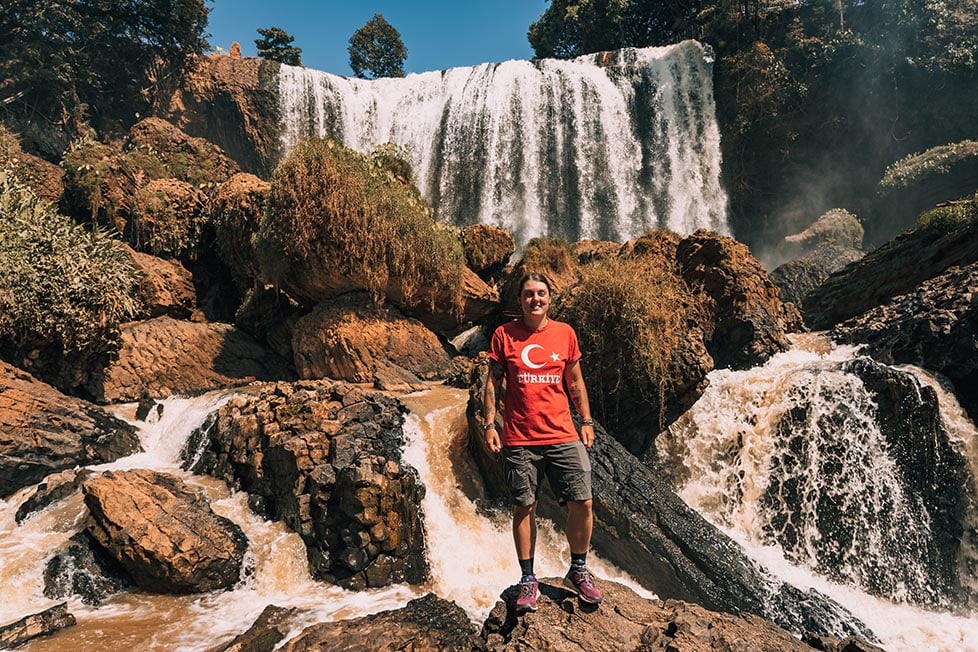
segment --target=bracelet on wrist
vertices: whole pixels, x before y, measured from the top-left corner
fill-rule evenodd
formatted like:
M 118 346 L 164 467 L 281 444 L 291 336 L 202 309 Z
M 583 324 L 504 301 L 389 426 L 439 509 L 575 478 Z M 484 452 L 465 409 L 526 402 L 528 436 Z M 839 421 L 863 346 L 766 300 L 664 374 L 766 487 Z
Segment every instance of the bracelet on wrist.
M 593 419 L 583 419 L 581 422 L 582 426 L 589 425 L 587 426 L 592 426 L 595 424 L 594 423 Z
M 491 429 L 495 429 L 495 424 L 493 423 L 485 423 L 487 424 L 483 424 L 483 431 L 487 431 Z

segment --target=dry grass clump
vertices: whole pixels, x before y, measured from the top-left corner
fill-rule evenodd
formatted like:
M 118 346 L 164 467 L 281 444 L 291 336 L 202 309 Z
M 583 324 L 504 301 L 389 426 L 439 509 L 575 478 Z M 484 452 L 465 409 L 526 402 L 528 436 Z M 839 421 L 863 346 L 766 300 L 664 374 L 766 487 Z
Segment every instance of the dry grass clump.
M 211 222 L 214 228 L 217 247 L 222 258 L 234 274 L 236 283 L 243 289 L 248 289 L 259 276 L 258 264 L 256 260 L 254 240 L 263 217 L 270 184 L 251 174 L 239 173 L 220 186 L 211 201 Z
M 390 172 L 402 183 L 415 186 L 413 167 L 409 161 L 408 153 L 405 148 L 394 143 L 388 142 L 374 147 L 371 153 L 371 158 L 375 165 Z
M 212 190 L 238 172 L 238 166 L 218 146 L 203 139 L 191 137 L 172 124 L 159 118 L 146 118 L 132 127 L 126 145 L 126 156 L 133 166 L 144 173 L 149 179 L 175 178 L 205 190 Z
M 436 296 L 450 297 L 453 304 L 461 305 L 460 277 L 465 264 L 458 230 L 435 222 L 430 211 L 415 188 L 401 183 L 391 172 L 375 163 L 370 156 L 360 154 L 329 140 L 313 139 L 295 148 L 273 175 L 265 217 L 256 244 L 264 278 L 275 284 L 290 276 L 295 278 L 305 274 L 328 271 L 349 278 L 379 299 L 392 294 L 407 306 L 426 302 L 431 304 Z
M 157 256 L 194 258 L 196 247 L 200 240 L 203 227 L 206 222 L 205 205 L 206 199 L 203 193 L 188 183 L 173 179 L 159 179 L 151 181 L 136 193 L 133 217 L 128 226 L 127 236 L 135 249 Z
M 695 304 L 691 291 L 670 266 L 665 266 L 655 257 L 602 258 L 580 268 L 580 283 L 559 298 L 556 313 L 559 318 L 572 324 L 578 333 L 583 356 L 582 363 L 598 418 L 609 423 L 628 421 L 627 414 L 637 409 L 633 399 L 640 395 L 650 406 L 656 406 L 661 429 L 666 412 L 664 402 L 670 377 L 670 363 L 675 352 L 682 344 L 689 312 Z
M 978 157 L 978 142 L 968 140 L 957 143 L 947 144 L 931 148 L 922 153 L 912 154 L 892 164 L 887 168 L 879 185 L 884 190 L 909 187 L 924 177 L 934 174 L 943 174 L 949 172 L 953 166 L 966 159 Z
M 127 159 L 112 148 L 87 137 L 73 142 L 61 164 L 65 171 L 65 186 L 64 207 L 78 219 L 91 219 L 93 225 L 109 227 L 122 234 L 134 208 L 133 202 L 137 186 L 135 171 Z
M 917 221 L 920 228 L 948 233 L 963 225 L 972 221 L 978 216 L 978 191 L 974 196 L 955 201 L 947 202 L 920 214 Z
M 0 123 L 0 168 L 6 167 L 8 161 L 22 152 L 21 145 L 18 137 L 4 125 Z
M 522 257 L 522 266 L 528 270 L 547 270 L 549 276 L 562 277 L 570 273 L 576 273 L 577 261 L 571 244 L 560 238 L 532 238 L 524 247 Z
M 91 349 L 106 350 L 117 340 L 119 323 L 133 316 L 138 308 L 135 296 L 139 275 L 123 244 L 98 231 L 90 232 L 67 217 L 57 213 L 54 208 L 14 181 L 6 172 L 0 171 L 0 258 L 0 339 L 6 349 L 29 350 L 56 345 L 66 354 Z

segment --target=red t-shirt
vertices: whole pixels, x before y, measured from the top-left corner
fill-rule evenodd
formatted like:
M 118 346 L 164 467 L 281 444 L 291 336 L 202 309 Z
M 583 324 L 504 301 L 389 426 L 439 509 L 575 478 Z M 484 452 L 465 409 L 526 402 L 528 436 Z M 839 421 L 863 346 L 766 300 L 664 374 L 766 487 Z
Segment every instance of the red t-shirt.
M 489 353 L 489 358 L 505 367 L 507 381 L 505 396 L 504 425 L 501 441 L 504 446 L 560 444 L 577 440 L 579 436 L 573 424 L 568 399 L 563 387 L 565 366 L 579 360 L 581 356 L 576 334 L 571 326 L 551 319 L 543 329 L 530 331 L 520 319 L 498 326 L 492 337 Z

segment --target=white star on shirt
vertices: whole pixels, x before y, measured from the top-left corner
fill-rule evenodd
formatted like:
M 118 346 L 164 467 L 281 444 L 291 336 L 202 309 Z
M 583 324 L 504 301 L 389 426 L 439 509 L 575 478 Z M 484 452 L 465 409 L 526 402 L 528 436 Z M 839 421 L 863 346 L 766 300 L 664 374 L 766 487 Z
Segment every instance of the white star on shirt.
M 560 360 L 560 357 L 558 353 L 554 352 L 549 357 L 555 362 Z

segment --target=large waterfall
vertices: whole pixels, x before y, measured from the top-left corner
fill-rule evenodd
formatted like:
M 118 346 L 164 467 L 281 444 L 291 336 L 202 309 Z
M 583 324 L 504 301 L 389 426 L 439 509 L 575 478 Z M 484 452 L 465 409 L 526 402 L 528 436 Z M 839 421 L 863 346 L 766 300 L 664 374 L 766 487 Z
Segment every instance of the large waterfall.
M 727 235 L 727 198 L 720 182 L 719 132 L 715 117 L 710 58 L 699 43 L 689 41 L 663 48 L 629 49 L 568 60 L 512 61 L 417 74 L 400 79 L 358 80 L 283 64 L 279 77 L 284 150 L 311 136 L 330 137 L 362 152 L 389 141 L 406 149 L 419 187 L 440 220 L 462 226 L 481 222 L 510 229 L 519 244 L 538 236 L 560 237 L 572 242 L 581 239 L 627 240 L 654 228 L 666 228 L 685 235 L 702 226 Z

